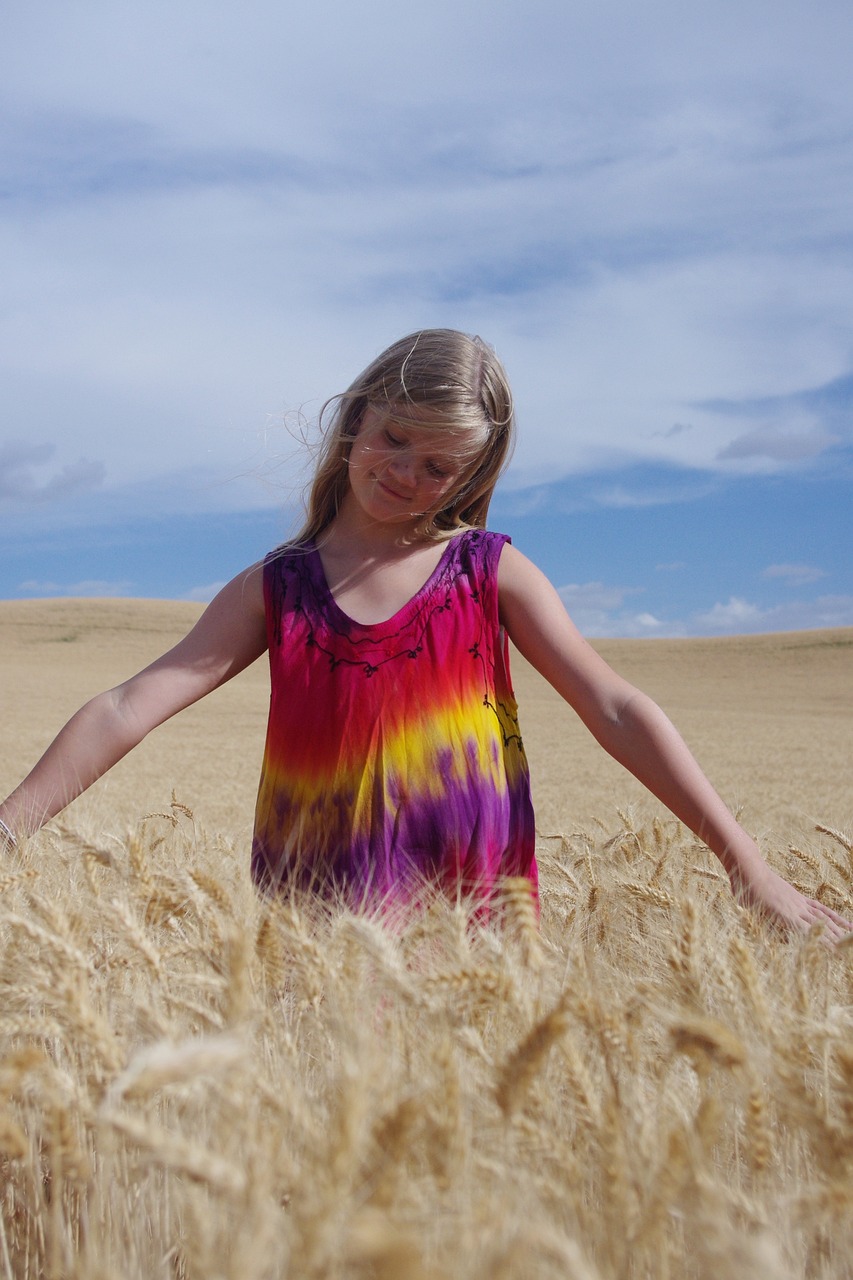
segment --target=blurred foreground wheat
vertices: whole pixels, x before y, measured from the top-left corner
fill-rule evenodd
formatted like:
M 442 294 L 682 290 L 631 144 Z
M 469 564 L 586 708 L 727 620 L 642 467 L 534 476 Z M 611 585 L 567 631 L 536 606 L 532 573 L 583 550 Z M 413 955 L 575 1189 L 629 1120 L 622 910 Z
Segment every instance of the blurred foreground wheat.
M 734 904 L 712 858 L 676 825 L 622 815 L 601 829 L 543 840 L 541 931 L 524 883 L 507 884 L 500 922 L 483 928 L 460 907 L 437 902 L 415 919 L 386 923 L 305 901 L 263 902 L 250 885 L 245 854 L 197 829 L 189 808 L 177 802 L 124 839 L 90 841 L 69 831 L 42 833 L 0 877 L 0 1168 L 2 1175 L 0 1277 L 76 1280 L 315 1277 L 627 1278 L 848 1277 L 853 1255 L 853 1021 L 850 1002 L 852 947 L 828 950 L 817 936 L 785 941 Z M 851 848 L 846 834 L 826 828 L 770 858 L 800 886 L 851 913 Z

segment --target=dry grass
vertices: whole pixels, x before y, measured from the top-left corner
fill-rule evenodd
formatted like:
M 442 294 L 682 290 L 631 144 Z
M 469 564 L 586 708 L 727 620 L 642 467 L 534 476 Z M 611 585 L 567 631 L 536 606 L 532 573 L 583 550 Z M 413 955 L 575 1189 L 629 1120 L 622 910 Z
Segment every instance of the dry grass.
M 543 885 L 540 929 L 523 883 L 507 884 L 500 924 L 484 929 L 460 906 L 441 903 L 394 928 L 310 901 L 262 902 L 249 881 L 242 818 L 212 825 L 162 788 L 150 806 L 127 787 L 104 793 L 31 841 L 0 871 L 0 1169 L 0 1278 L 72 1280 L 316 1277 L 628 1280 L 636 1278 L 847 1277 L 853 1256 L 853 1028 L 850 945 L 829 951 L 816 936 L 785 941 L 734 903 L 711 855 L 650 803 L 598 807 L 588 821 L 546 825 L 539 846 Z M 802 888 L 851 914 L 853 867 L 847 791 L 837 787 L 834 800 L 792 836 L 764 838 L 768 859 Z M 744 773 L 760 824 L 769 822 L 759 786 Z M 799 813 L 817 808 L 815 796 L 789 786 Z M 827 702 L 823 747 L 834 741 L 835 704 Z M 198 734 L 230 721 L 224 703 Z M 48 706 L 34 733 L 58 718 Z M 805 776 L 817 766 L 801 746 Z
M 461 907 L 441 903 L 395 928 L 309 901 L 262 902 L 253 891 L 242 854 L 199 829 L 186 806 L 177 804 L 123 838 L 90 845 L 67 830 L 33 839 L 4 877 L 0 899 L 0 1066 L 3 1191 L 0 1276 L 25 1278 L 209 1277 L 662 1277 L 847 1276 L 853 1249 L 853 1033 L 850 947 L 831 952 L 815 936 L 785 943 L 731 901 L 708 855 L 673 823 L 620 821 L 617 830 L 556 837 L 542 842 L 543 916 L 537 931 L 523 884 L 509 884 L 500 927 L 482 928 Z M 781 862 L 804 886 L 851 913 L 850 852 L 843 832 L 822 832 Z

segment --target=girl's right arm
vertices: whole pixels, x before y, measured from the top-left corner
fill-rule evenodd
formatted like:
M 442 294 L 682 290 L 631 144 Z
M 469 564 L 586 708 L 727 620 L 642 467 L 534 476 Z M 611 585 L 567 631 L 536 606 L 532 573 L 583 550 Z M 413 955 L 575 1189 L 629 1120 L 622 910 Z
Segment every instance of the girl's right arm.
M 187 636 L 148 667 L 120 685 L 93 698 L 70 719 L 20 786 L 0 806 L 0 836 L 4 828 L 15 838 L 33 833 L 112 767 L 158 725 L 235 676 L 263 653 L 267 645 L 262 583 L 262 565 L 258 564 L 241 573 L 222 589 Z

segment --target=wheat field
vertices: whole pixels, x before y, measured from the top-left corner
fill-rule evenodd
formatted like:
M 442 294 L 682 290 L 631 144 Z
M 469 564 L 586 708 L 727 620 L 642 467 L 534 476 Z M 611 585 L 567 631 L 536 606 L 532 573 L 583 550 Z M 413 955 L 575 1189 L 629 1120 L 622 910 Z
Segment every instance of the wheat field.
M 0 870 L 0 1171 L 0 1277 L 73 1279 L 330 1277 L 627 1280 L 635 1278 L 845 1277 L 853 1274 L 853 945 L 828 949 L 816 935 L 785 940 L 733 901 L 713 857 L 612 764 L 520 661 L 513 667 L 537 798 L 542 895 L 540 927 L 524 881 L 505 885 L 498 922 L 484 927 L 459 903 L 435 902 L 415 918 L 380 921 L 305 899 L 262 901 L 249 883 L 247 845 L 267 701 L 262 664 L 161 730 Z M 605 656 L 663 703 L 779 871 L 848 915 L 853 911 L 850 781 L 853 633 L 838 631 L 720 641 L 608 642 Z M 198 611 L 191 606 L 112 601 L 0 603 L 4 696 L 0 789 L 11 786 L 81 699 L 134 670 L 179 636 Z

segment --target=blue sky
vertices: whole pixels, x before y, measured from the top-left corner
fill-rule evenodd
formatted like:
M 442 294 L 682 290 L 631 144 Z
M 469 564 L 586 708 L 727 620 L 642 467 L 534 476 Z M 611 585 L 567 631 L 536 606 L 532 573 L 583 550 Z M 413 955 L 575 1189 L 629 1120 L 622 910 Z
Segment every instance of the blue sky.
M 297 12 L 273 2 L 9 0 L 0 55 L 0 274 L 0 597 L 126 594 L 200 599 L 283 536 L 307 473 L 299 426 L 388 342 L 418 326 L 447 325 L 483 334 L 505 359 L 517 397 L 520 437 L 512 467 L 495 500 L 493 520 L 552 577 L 580 626 L 593 636 L 724 634 L 853 623 L 853 545 L 847 516 L 853 461 L 853 12 L 846 0 L 774 4 L 752 0 L 697 7 L 661 0 L 588 3 L 444 0 L 409 10 L 380 0 L 327 0 Z

